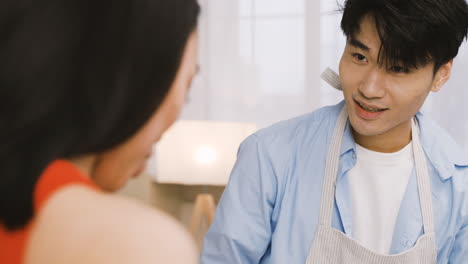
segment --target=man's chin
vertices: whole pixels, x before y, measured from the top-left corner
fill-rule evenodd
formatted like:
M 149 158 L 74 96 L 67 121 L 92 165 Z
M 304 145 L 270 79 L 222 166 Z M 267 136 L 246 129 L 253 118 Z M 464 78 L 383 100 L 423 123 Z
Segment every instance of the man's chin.
M 371 124 L 373 125 L 367 124 L 361 124 L 365 122 L 354 122 L 351 119 L 350 123 L 354 134 L 356 137 L 356 134 L 360 136 L 368 137 L 377 136 L 384 133 L 381 126 L 379 128 L 378 124 Z

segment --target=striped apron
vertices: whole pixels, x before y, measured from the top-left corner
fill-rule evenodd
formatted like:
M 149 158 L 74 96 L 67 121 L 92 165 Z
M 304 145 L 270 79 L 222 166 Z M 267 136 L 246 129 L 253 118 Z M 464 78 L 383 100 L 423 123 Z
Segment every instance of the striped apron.
M 363 264 L 401 264 L 405 263 L 418 264 L 432 264 L 437 262 L 437 254 L 435 240 L 433 212 L 432 205 L 430 181 L 425 156 L 419 138 L 419 129 L 414 118 L 412 122 L 412 131 L 413 149 L 423 221 L 424 235 L 420 237 L 414 247 L 404 252 L 394 255 L 390 255 L 378 254 L 364 247 L 341 231 L 332 228 L 332 216 L 334 204 L 335 188 L 342 140 L 348 118 L 345 105 L 340 113 L 329 148 L 326 165 L 321 201 L 319 225 L 317 228 L 313 243 L 305 264 L 354 264 L 358 263 Z

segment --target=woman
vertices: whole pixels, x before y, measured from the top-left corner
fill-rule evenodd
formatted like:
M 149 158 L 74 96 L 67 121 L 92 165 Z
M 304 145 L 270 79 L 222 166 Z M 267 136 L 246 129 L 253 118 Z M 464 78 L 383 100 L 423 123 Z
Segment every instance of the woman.
M 123 0 L 119 1 L 103 0 L 44 0 L 40 1 L 8 0 L 0 3 L 0 137 L 0 263 L 88 263 L 193 263 L 196 259 L 196 251 L 187 233 L 164 214 L 109 193 L 118 189 L 130 178 L 140 174 L 149 155 L 153 143 L 157 142 L 165 130 L 176 120 L 197 67 L 196 62 L 197 38 L 196 27 L 199 8 L 195 0 Z

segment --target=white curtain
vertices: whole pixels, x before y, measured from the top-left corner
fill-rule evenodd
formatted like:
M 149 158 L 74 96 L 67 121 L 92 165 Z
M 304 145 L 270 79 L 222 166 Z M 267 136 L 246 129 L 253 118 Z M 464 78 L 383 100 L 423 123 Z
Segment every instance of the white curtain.
M 320 32 L 320 13 L 318 2 L 307 0 L 201 0 L 202 12 L 199 28 L 200 38 L 200 49 L 199 59 L 201 71 L 194 83 L 189 102 L 182 115 L 183 119 L 201 119 L 231 121 L 253 122 L 261 127 L 311 111 L 318 107 L 320 86 L 319 76 L 320 44 L 318 36 Z

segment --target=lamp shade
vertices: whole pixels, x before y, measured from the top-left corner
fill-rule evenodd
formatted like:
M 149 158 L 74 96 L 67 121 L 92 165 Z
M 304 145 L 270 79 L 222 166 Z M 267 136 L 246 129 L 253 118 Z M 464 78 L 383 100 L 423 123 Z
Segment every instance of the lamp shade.
M 222 122 L 212 121 L 201 121 L 183 120 L 177 122 L 165 133 L 160 141 L 154 147 L 154 151 L 155 155 L 149 160 L 147 171 L 157 183 L 166 183 L 192 185 L 225 185 L 229 178 L 230 173 L 236 160 L 237 151 L 241 142 L 256 130 L 255 124 L 249 123 Z

